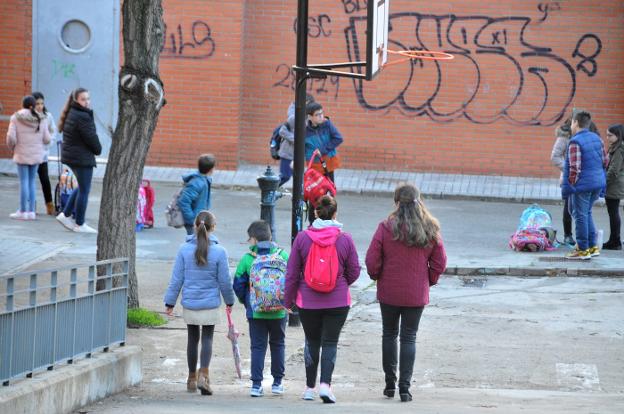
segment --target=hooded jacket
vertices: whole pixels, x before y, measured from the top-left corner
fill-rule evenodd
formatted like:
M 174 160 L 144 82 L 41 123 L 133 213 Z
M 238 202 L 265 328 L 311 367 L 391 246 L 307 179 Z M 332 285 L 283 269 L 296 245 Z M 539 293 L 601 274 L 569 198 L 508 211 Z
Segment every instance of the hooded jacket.
M 282 140 L 278 154 L 282 159 L 293 160 L 294 158 L 294 137 L 295 119 L 294 115 L 289 117 L 286 123 L 280 127 L 279 134 Z
M 609 148 L 609 161 L 606 174 L 607 186 L 605 198 L 616 199 L 624 199 L 624 145 L 621 139 Z
M 394 240 L 391 221 L 385 220 L 379 224 L 368 249 L 365 260 L 368 273 L 371 279 L 377 281 L 377 298 L 380 303 L 396 306 L 421 307 L 429 304 L 429 287 L 437 284 L 439 277 L 446 268 L 447 258 L 441 236 L 437 242 L 426 247 L 408 246 L 402 241 Z
M 195 218 L 200 211 L 205 210 L 209 210 L 211 206 L 211 189 L 212 177 L 206 176 L 197 171 L 182 177 L 185 185 L 178 199 L 178 205 L 182 213 L 186 225 L 193 225 Z
M 220 306 L 222 297 L 226 304 L 230 305 L 234 303 L 235 297 L 232 287 L 232 282 L 229 271 L 227 250 L 220 245 L 216 236 L 210 233 L 207 265 L 198 265 L 194 257 L 197 244 L 196 235 L 189 235 L 185 243 L 181 245 L 175 261 L 169 285 L 164 298 L 165 305 L 174 307 L 181 290 L 182 298 L 181 303 L 184 308 L 192 310 L 214 309 Z
M 551 163 L 560 170 L 560 185 L 562 184 L 563 178 L 563 170 L 568 146 L 570 139 L 570 132 L 569 127 L 560 126 L 556 130 L 556 140 L 553 146 L 551 153 Z
M 298 234 L 293 244 L 287 268 L 285 297 L 284 304 L 288 309 L 294 304 L 303 309 L 325 309 L 350 306 L 351 302 L 349 287 L 358 279 L 361 269 L 356 249 L 352 238 L 348 233 L 342 232 L 340 228 L 334 225 L 330 225 L 320 228 L 312 227 Z M 304 273 L 307 257 L 313 242 L 325 245 L 335 243 L 338 256 L 339 266 L 335 289 L 328 293 L 318 292 L 309 287 L 304 280 Z
M 327 162 L 329 172 L 333 171 L 336 167 L 332 167 L 335 161 L 330 160 L 337 157 L 337 147 L 343 143 L 343 137 L 328 117 L 326 118 L 324 122 L 316 127 L 309 121 L 307 122 L 305 144 L 305 157 L 306 161 L 310 160 L 315 149 L 319 149 L 321 154 Z M 314 161 L 318 164 L 318 158 Z M 323 172 L 321 168 L 320 172 Z
M 21 109 L 11 116 L 8 130 L 6 140 L 7 145 L 13 153 L 13 161 L 18 164 L 29 165 L 36 165 L 44 162 L 46 151 L 46 145 L 50 143 L 51 137 L 48 127 L 48 120 L 42 114 L 39 122 L 29 109 Z
M 76 103 L 72 103 L 66 116 L 62 132 L 63 134 L 61 158 L 63 163 L 73 167 L 96 167 L 95 155 L 100 155 L 102 151 L 102 147 L 96 132 L 93 111 Z

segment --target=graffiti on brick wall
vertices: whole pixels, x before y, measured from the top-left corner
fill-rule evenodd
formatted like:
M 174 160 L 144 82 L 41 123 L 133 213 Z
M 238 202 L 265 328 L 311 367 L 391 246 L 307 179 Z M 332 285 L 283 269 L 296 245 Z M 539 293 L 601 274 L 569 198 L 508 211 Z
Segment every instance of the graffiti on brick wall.
M 441 50 L 455 55 L 454 61 L 433 61 L 413 60 L 404 64 L 387 67 L 379 76 L 394 79 L 391 84 L 353 80 L 358 103 L 365 109 L 374 111 L 395 109 L 407 117 L 426 116 L 437 122 L 450 122 L 461 117 L 478 124 L 487 124 L 503 119 L 515 125 L 553 125 L 564 117 L 576 93 L 577 75 L 581 72 L 588 77 L 594 77 L 598 71 L 598 58 L 602 49 L 602 42 L 596 34 L 588 33 L 579 37 L 576 47 L 564 56 L 557 54 L 550 47 L 530 44 L 524 37 L 532 18 L 518 16 L 498 18 L 479 16 L 438 15 L 404 12 L 390 15 L 389 48 L 400 50 Z M 364 32 L 366 25 L 366 16 L 349 16 L 349 26 L 344 30 L 348 57 L 352 62 L 365 58 Z M 343 0 L 347 14 L 354 12 L 365 3 L 361 0 Z
M 330 37 L 332 33 L 331 29 L 328 28 L 328 26 L 331 22 L 331 17 L 326 14 L 319 14 L 315 16 L 310 16 L 308 19 L 308 37 L 313 38 L 326 37 Z M 293 24 L 293 31 L 296 35 L 297 29 L 297 18 L 295 18 Z
M 307 92 L 319 97 L 332 97 L 337 100 L 340 88 L 340 78 L 337 76 L 329 76 L 323 79 L 317 78 L 312 78 L 307 81 Z M 295 74 L 290 65 L 285 63 L 281 63 L 276 66 L 275 71 L 279 79 L 271 85 L 274 87 L 282 87 L 295 91 L 296 78 Z
M 188 59 L 206 59 L 212 56 L 215 52 L 216 44 L 212 36 L 211 28 L 205 21 L 199 20 L 194 20 L 191 25 L 184 26 L 181 24 L 174 25 L 175 29 L 170 31 L 165 22 L 164 41 L 161 51 L 161 58 Z

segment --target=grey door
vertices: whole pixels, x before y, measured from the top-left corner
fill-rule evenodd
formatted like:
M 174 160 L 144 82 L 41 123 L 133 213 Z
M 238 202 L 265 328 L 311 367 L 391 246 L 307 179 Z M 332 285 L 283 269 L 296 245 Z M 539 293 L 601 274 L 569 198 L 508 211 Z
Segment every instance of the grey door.
M 103 157 L 107 157 L 110 148 L 112 131 L 115 126 L 117 114 L 117 89 L 119 65 L 119 35 L 120 31 L 119 0 L 33 0 L 33 45 L 32 62 L 33 90 L 41 91 L 46 96 L 46 105 L 58 122 L 60 112 L 70 92 L 78 86 L 87 88 L 91 95 L 91 104 L 95 114 L 97 131 L 103 146 Z M 51 155 L 56 155 L 56 148 L 51 148 Z

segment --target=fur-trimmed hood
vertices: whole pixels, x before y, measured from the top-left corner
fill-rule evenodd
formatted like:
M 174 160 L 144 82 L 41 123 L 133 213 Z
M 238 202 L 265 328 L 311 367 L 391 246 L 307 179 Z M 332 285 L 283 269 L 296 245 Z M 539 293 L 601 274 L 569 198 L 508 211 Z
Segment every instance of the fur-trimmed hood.
M 568 126 L 563 125 L 556 128 L 556 136 L 568 139 L 570 139 L 571 135 L 571 131 Z
M 29 109 L 21 109 L 15 113 L 16 119 L 23 124 L 30 126 L 37 127 L 42 120 L 46 119 L 45 115 L 39 114 L 39 119 L 34 115 L 33 115 Z

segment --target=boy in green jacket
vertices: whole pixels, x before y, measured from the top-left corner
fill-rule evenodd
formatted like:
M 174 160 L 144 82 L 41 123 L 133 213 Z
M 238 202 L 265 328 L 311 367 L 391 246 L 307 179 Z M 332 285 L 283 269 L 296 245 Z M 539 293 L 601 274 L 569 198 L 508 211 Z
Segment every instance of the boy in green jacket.
M 282 382 L 285 368 L 285 344 L 286 312 L 279 302 L 283 297 L 286 266 L 288 259 L 288 254 L 271 241 L 272 237 L 269 225 L 263 219 L 251 223 L 247 231 L 249 238 L 249 252 L 243 256 L 237 267 L 233 284 L 234 290 L 241 303 L 245 303 L 251 346 L 251 374 L 252 386 L 250 394 L 253 398 L 263 396 L 262 381 L 267 344 L 270 343 L 271 357 L 271 373 L 273 377 L 272 393 L 278 395 L 283 394 L 284 390 Z

